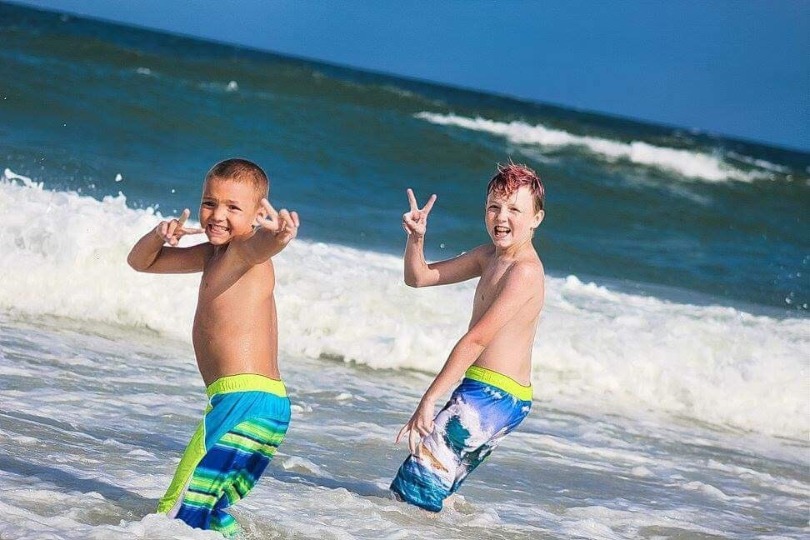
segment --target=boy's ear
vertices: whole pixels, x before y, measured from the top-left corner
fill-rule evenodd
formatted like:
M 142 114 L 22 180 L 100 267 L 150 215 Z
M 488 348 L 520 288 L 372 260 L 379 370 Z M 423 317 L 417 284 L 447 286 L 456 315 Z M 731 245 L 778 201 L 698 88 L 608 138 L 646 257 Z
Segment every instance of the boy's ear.
M 532 227 L 530 228 L 535 229 L 540 225 L 540 223 L 543 221 L 545 213 L 544 210 L 540 210 L 535 214 L 534 218 L 534 222 Z

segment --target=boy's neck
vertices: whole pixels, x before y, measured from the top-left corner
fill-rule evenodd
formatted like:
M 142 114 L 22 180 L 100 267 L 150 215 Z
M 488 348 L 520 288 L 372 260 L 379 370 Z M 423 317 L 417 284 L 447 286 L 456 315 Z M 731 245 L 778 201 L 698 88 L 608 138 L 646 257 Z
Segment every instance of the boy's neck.
M 504 248 L 495 247 L 495 257 L 504 260 L 514 260 L 522 256 L 527 252 L 536 253 L 530 237 L 528 240 L 519 244 L 515 244 Z

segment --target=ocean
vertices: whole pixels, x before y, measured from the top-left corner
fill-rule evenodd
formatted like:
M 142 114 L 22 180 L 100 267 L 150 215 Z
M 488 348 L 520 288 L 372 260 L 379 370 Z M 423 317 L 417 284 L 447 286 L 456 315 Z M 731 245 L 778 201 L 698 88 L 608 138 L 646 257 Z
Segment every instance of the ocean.
M 219 536 L 152 513 L 206 404 L 190 341 L 199 275 L 159 276 L 134 273 L 124 260 L 133 243 L 162 219 L 198 207 L 204 173 L 221 158 L 240 156 L 258 162 L 271 176 L 271 203 L 300 213 L 300 236 L 276 258 L 281 370 L 294 406 L 290 431 L 261 482 L 233 511 L 249 539 L 784 539 L 810 536 L 810 153 L 459 89 L 0 3 L 0 433 L 0 539 L 205 539 Z M 400 224 L 410 186 L 421 201 L 437 193 L 427 236 L 428 259 L 448 258 L 489 240 L 483 225 L 485 188 L 497 165 L 512 160 L 530 165 L 545 179 L 548 211 L 534 242 L 547 270 L 546 302 L 533 351 L 533 411 L 437 516 L 392 501 L 386 489 L 408 450 L 393 441 L 469 320 L 475 282 L 416 291 L 403 285 L 401 256 L 406 238 Z

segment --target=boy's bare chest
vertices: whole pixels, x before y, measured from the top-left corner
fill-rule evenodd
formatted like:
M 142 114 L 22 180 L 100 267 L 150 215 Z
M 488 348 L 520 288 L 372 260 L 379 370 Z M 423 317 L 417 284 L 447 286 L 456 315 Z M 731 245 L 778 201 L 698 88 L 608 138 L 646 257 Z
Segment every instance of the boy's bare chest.
M 259 289 L 266 287 L 272 290 L 274 279 L 272 268 L 268 265 L 257 265 L 250 267 L 245 267 L 223 258 L 212 258 L 205 267 L 201 279 L 199 291 L 200 300 L 219 298 L 227 292 L 227 296 L 240 296 L 242 290 L 259 293 Z
M 511 264 L 500 264 L 494 263 L 489 265 L 485 268 L 477 285 L 476 289 L 475 298 L 476 310 L 481 309 L 486 309 L 492 302 L 500 291 L 503 278 Z

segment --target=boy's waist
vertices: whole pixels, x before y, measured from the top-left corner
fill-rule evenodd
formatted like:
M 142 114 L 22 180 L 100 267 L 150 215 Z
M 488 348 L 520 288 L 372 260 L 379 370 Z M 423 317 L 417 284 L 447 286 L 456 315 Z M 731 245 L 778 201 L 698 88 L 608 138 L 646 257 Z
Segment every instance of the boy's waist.
M 216 380 L 206 388 L 206 394 L 210 398 L 218 394 L 234 392 L 258 391 L 267 392 L 282 397 L 287 397 L 286 387 L 282 381 L 277 379 L 272 379 L 263 375 L 249 373 L 225 376 Z
M 508 376 L 480 366 L 473 365 L 469 367 L 465 373 L 466 378 L 491 385 L 512 395 L 522 401 L 531 401 L 533 396 L 532 386 L 523 385 Z

